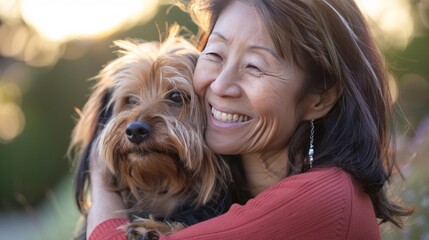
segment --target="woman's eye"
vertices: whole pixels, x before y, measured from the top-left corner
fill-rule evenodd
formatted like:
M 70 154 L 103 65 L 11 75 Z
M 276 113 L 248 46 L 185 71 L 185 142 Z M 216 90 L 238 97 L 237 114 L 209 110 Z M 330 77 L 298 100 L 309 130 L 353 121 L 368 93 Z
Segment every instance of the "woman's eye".
M 184 100 L 184 98 L 181 92 L 177 91 L 175 91 L 171 93 L 168 97 L 168 99 L 176 103 L 182 103 Z
M 264 72 L 261 69 L 254 65 L 250 64 L 245 67 L 247 71 L 249 74 L 258 78 L 260 78 L 264 76 Z
M 252 70 L 260 72 L 262 71 L 257 67 L 254 65 L 250 64 L 246 66 L 246 68 Z
M 217 53 L 213 52 L 208 52 L 205 54 L 209 60 L 213 61 L 218 62 L 222 61 L 222 57 Z

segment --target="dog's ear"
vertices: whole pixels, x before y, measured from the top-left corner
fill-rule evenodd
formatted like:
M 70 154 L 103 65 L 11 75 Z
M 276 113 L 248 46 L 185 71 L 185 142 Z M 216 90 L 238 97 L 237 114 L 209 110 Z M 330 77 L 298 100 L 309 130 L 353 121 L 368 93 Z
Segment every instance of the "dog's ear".
M 111 89 L 97 86 L 85 105 L 80 115 L 80 118 L 72 133 L 72 142 L 71 147 L 75 149 L 77 158 L 76 172 L 74 178 L 74 191 L 76 203 L 81 213 L 85 215 L 88 208 L 87 196 L 89 165 L 89 157 L 91 153 L 93 144 L 100 132 L 111 117 L 112 115 L 113 107 L 110 101 L 112 93 Z
M 107 108 L 109 103 L 112 92 L 110 88 L 103 86 L 99 83 L 100 84 L 96 85 L 90 97 L 86 103 L 82 111 L 78 111 L 79 119 L 72 133 L 72 146 L 81 149 L 88 145 L 93 138 L 98 129 L 102 119 L 107 112 Z

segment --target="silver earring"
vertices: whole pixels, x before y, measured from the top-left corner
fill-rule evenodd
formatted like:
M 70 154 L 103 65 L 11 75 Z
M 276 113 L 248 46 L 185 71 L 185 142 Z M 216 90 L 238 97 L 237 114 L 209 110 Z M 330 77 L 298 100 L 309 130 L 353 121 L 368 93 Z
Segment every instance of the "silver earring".
M 310 144 L 308 153 L 309 159 L 310 170 L 312 167 L 314 151 L 314 120 L 313 118 L 310 122 Z

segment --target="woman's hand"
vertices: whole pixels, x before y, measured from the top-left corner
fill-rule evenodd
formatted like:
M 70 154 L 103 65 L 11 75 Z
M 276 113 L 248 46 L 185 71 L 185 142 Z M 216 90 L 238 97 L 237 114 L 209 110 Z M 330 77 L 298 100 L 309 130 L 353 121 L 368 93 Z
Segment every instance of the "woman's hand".
M 95 153 L 98 151 L 93 151 L 90 158 L 90 170 L 91 192 L 91 206 L 88 213 L 87 222 L 87 240 L 92 232 L 97 225 L 110 218 L 122 217 L 126 218 L 125 210 L 125 206 L 120 196 L 116 193 L 108 190 L 107 186 L 103 178 L 103 174 L 106 169 L 105 164 L 101 160 L 99 154 Z

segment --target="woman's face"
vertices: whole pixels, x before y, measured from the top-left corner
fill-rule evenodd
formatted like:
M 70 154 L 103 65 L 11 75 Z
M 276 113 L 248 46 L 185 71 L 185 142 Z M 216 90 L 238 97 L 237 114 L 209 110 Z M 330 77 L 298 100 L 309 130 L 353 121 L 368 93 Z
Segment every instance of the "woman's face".
M 203 99 L 207 110 L 208 122 L 205 137 L 208 144 L 216 153 L 227 154 L 264 153 L 282 151 L 286 150 L 290 138 L 303 116 L 304 107 L 298 101 L 303 82 L 302 74 L 298 68 L 293 66 L 290 61 L 282 59 L 278 54 L 273 44 L 266 27 L 254 7 L 241 1 L 235 1 L 227 7 L 219 17 L 197 64 L 194 76 L 194 86 L 199 96 Z

